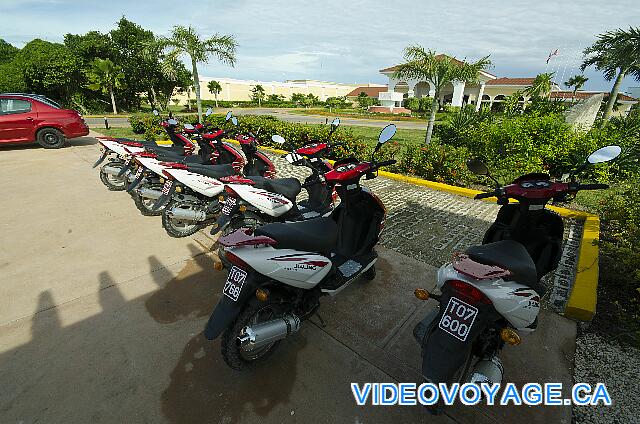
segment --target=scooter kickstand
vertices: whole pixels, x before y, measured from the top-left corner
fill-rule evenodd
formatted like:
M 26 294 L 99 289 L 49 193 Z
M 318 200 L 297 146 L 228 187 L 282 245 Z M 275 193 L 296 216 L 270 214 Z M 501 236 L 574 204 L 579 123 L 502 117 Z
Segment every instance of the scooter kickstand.
M 325 321 L 323 319 L 321 315 L 317 312 L 315 314 L 319 320 L 322 328 L 325 328 L 327 326 Z

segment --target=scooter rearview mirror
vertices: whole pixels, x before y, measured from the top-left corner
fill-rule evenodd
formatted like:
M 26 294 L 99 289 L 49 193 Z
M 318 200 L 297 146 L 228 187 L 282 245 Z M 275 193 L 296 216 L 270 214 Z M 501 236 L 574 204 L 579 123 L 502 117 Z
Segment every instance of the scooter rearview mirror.
M 225 117 L 225 121 L 229 121 L 229 118 L 230 120 L 232 116 L 232 112 L 230 111 L 228 111 Z
M 155 109 L 151 112 L 156 116 L 159 116 L 159 112 Z
M 477 175 L 481 175 L 488 176 L 489 172 L 488 168 L 485 163 L 480 160 L 477 158 L 473 158 L 467 161 L 467 168 L 473 173 Z
M 601 148 L 593 152 L 587 159 L 587 163 L 592 164 L 607 162 L 612 160 L 619 156 L 621 152 L 621 147 L 616 145 L 610 145 Z
M 208 108 L 205 113 L 205 116 L 207 116 L 211 115 L 213 111 L 212 110 L 211 108 Z
M 276 134 L 272 136 L 272 141 L 275 142 L 279 144 L 283 144 L 285 143 L 285 139 L 281 136 L 277 134 Z
M 333 128 L 334 129 L 338 127 L 340 123 L 340 119 L 339 118 L 335 118 L 331 123 L 331 125 Z
M 170 125 L 177 125 L 178 123 L 179 122 L 175 119 L 170 119 L 166 122 Z
M 191 124 L 187 124 L 189 123 L 185 124 L 184 123 L 184 128 L 189 130 L 193 130 L 194 128 L 195 127 Z
M 236 117 L 235 116 L 231 118 L 231 121 L 235 127 L 236 126 L 238 125 L 238 121 Z
M 391 139 L 395 134 L 397 130 L 396 126 L 394 124 L 390 124 L 385 127 L 382 130 L 379 135 L 378 141 L 378 145 L 377 147 L 385 143 Z

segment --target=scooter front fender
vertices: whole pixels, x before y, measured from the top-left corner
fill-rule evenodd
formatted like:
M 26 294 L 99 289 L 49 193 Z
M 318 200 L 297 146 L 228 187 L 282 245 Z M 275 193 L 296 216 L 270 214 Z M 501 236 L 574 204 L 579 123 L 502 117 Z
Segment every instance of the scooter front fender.
M 262 280 L 261 276 L 255 272 L 249 272 L 246 280 L 236 301 L 223 294 L 211 315 L 205 327 L 204 334 L 208 340 L 215 340 L 228 326 L 232 324 L 242 309 L 245 303 L 249 300 L 251 296 L 255 296 L 255 292 Z

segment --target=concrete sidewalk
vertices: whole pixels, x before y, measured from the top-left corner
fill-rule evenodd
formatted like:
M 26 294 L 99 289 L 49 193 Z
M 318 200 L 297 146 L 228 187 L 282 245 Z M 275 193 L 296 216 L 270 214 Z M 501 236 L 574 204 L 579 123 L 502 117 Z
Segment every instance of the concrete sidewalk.
M 441 423 L 540 422 L 571 422 L 571 407 L 452 407 L 445 416 L 431 417 L 420 407 L 356 407 L 349 382 L 420 382 L 420 351 L 410 332 L 434 302 L 420 302 L 412 295 L 415 286 L 433 287 L 435 267 L 381 247 L 377 278 L 373 282 L 356 281 L 336 298 L 323 298 L 320 312 L 327 326 L 321 327 L 315 317 L 299 334 L 285 341 L 267 362 L 245 373 L 232 372 L 221 359 L 219 341 L 207 342 L 201 333 L 207 318 L 219 298 L 225 275 L 214 271 L 207 236 L 174 240 L 165 235 L 158 218 L 141 217 L 126 193 L 107 191 L 90 165 L 98 154 L 90 139 L 82 139 L 65 149 L 50 152 L 37 148 L 4 149 L 0 155 L 0 180 L 15 208 L 2 208 L 3 237 L 0 331 L 0 422 L 167 422 L 171 423 L 238 422 L 428 422 Z M 504 350 L 505 380 L 517 383 L 557 381 L 570 386 L 575 342 L 575 324 L 557 315 L 543 312 L 537 333 L 524 339 L 522 345 Z

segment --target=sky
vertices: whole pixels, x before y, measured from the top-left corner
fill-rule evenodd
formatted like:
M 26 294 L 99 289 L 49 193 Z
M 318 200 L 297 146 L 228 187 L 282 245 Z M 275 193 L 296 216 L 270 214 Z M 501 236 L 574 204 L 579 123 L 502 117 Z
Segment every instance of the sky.
M 494 66 L 489 71 L 497 76 L 532 77 L 539 73 L 554 70 L 558 84 L 580 72 L 581 51 L 595 41 L 597 34 L 614 29 L 640 25 L 640 8 L 635 0 L 534 0 L 448 0 L 343 1 L 326 0 L 319 2 L 284 0 L 257 1 L 183 0 L 138 1 L 134 0 L 0 0 L 0 37 L 20 48 L 34 37 L 61 43 L 65 33 L 81 34 L 91 30 L 109 31 L 122 15 L 157 34 L 168 35 L 173 25 L 192 25 L 203 35 L 230 34 L 238 41 L 237 62 L 234 68 L 211 61 L 199 67 L 201 76 L 282 81 L 289 79 L 311 79 L 349 83 L 387 83 L 386 79 L 378 70 L 401 62 L 403 48 L 415 44 L 462 59 L 474 60 L 489 54 Z M 608 90 L 612 84 L 591 68 L 584 73 L 590 78 L 585 90 Z M 623 90 L 630 86 L 640 86 L 640 82 L 627 78 L 622 85 Z M 550 51 L 559 49 L 559 55 L 552 58 L 548 67 L 545 63 Z

